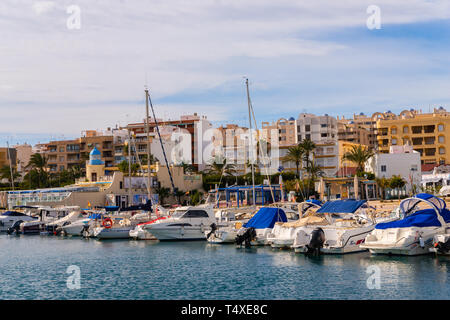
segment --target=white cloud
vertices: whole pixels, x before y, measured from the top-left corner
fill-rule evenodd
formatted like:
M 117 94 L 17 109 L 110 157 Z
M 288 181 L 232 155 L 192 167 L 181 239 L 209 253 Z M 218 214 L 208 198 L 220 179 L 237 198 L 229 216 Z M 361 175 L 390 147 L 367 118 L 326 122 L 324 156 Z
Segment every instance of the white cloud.
M 361 91 L 361 84 L 378 82 L 377 92 L 384 81 L 393 88 L 398 87 L 398 95 L 407 93 L 407 87 L 389 79 L 389 72 L 379 73 L 388 66 L 401 72 L 412 66 L 426 66 L 432 63 L 411 47 L 401 48 L 383 39 L 378 49 L 375 44 L 365 50 L 338 41 L 320 40 L 315 35 L 351 27 L 366 28 L 367 6 L 374 3 L 368 0 L 327 1 L 263 0 L 153 0 L 149 1 L 133 0 L 114 2 L 103 0 L 76 0 L 81 9 L 81 30 L 67 30 L 66 25 L 66 7 L 75 3 L 71 0 L 52 1 L 6 0 L 0 3 L 0 10 L 7 18 L 0 20 L 0 29 L 4 30 L 0 44 L 0 110 L 3 116 L 0 120 L 0 125 L 12 131 L 17 130 L 16 120 L 27 123 L 26 130 L 33 132 L 44 132 L 49 129 L 65 133 L 125 121 L 124 115 L 142 119 L 140 106 L 135 106 L 129 101 L 143 101 L 143 84 L 147 78 L 155 104 L 161 99 L 177 95 L 177 102 L 164 104 L 164 110 L 173 115 L 183 112 L 203 112 L 218 120 L 233 119 L 242 105 L 227 105 L 226 113 L 219 98 L 198 104 L 179 96 L 205 92 L 218 88 L 226 88 L 231 95 L 243 94 L 243 75 L 249 76 L 255 91 L 282 90 L 285 85 L 296 85 L 303 100 L 294 102 L 287 96 L 280 100 L 278 108 L 267 108 L 271 97 L 253 98 L 264 114 L 298 109 L 317 101 L 317 105 L 336 104 L 335 98 L 351 102 L 354 95 L 367 100 L 374 99 L 376 93 L 350 93 L 345 90 L 345 84 L 354 85 Z M 449 1 L 401 0 L 377 0 L 376 4 L 381 8 L 382 26 L 450 18 Z M 409 50 L 405 59 L 401 49 Z M 435 81 L 431 81 L 423 86 L 424 90 Z
M 44 14 L 48 12 L 54 8 L 55 7 L 55 3 L 52 1 L 38 1 L 34 3 L 33 3 L 32 7 L 35 13 L 38 15 Z

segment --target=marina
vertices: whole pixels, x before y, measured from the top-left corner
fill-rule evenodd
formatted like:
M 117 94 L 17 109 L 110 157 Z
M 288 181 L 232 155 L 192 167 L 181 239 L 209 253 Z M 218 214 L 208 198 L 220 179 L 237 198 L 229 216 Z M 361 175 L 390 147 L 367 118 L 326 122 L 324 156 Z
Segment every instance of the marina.
M 205 242 L 170 242 L 84 239 L 41 236 L 27 236 L 9 237 L 2 233 L 0 237 L 1 273 L 0 291 L 2 299 L 177 299 L 185 300 L 194 299 L 296 299 L 447 299 L 450 293 L 450 258 L 429 256 L 410 257 L 402 256 L 372 256 L 367 252 L 336 256 L 328 255 L 313 258 L 287 251 L 275 250 L 269 247 L 253 247 L 249 249 L 237 249 L 232 245 L 216 245 Z M 67 288 L 67 268 L 72 265 L 80 266 L 81 290 L 71 290 Z M 379 267 L 381 278 L 380 289 L 368 289 L 367 284 L 369 266 Z

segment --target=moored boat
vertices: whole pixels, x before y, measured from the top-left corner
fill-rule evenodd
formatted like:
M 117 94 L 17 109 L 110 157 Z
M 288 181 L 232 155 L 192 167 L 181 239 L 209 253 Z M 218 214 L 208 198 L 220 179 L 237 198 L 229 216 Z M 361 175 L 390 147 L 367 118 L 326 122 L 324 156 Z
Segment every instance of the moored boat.
M 433 238 L 440 234 L 445 234 L 447 226 L 450 221 L 450 211 L 447 210 L 445 201 L 431 194 L 422 193 L 404 200 L 399 205 L 400 211 L 403 216 L 401 220 L 378 224 L 372 232 L 366 237 L 365 242 L 361 247 L 369 249 L 372 254 L 385 254 L 406 255 L 411 256 L 415 255 L 428 254 L 433 246 Z

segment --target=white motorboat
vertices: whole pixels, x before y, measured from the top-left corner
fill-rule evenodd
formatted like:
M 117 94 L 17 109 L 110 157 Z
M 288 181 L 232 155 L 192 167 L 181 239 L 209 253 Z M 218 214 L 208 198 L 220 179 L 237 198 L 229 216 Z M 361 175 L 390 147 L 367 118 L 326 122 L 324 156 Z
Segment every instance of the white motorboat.
M 140 223 L 145 222 L 151 219 L 150 213 L 140 213 L 130 217 L 128 216 L 116 216 L 112 215 L 102 220 L 100 225 L 92 227 L 92 236 L 101 239 L 130 239 L 130 231 L 134 229 Z
M 15 224 L 19 224 L 23 222 L 29 221 L 33 221 L 37 220 L 37 217 L 33 217 L 24 213 L 16 211 L 7 211 L 0 214 L 0 232 L 5 232 Z
M 216 222 L 212 205 L 207 204 L 196 206 L 189 206 L 179 207 L 174 211 L 173 215 L 166 218 L 158 220 L 153 223 L 145 225 L 144 229 L 161 241 L 176 240 L 205 240 L 206 238 L 204 233 L 206 229 Z
M 37 208 L 37 212 L 35 216 L 39 219 L 20 223 L 16 223 L 6 231 L 9 233 L 34 234 L 38 234 L 42 232 L 46 232 L 46 225 L 50 223 L 65 217 L 70 213 L 74 211 L 78 211 L 80 207 L 74 206 L 69 206 L 65 207 L 54 208 L 50 207 L 41 207 Z
M 261 207 L 258 211 L 248 222 L 244 224 L 242 228 L 237 232 L 235 243 L 240 247 L 244 242 L 246 247 L 253 245 L 267 245 L 268 241 L 267 239 L 272 230 L 277 222 L 286 222 L 288 221 L 285 213 L 283 209 L 276 207 Z
M 296 221 L 284 223 L 276 223 L 271 233 L 267 236 L 267 240 L 270 245 L 274 248 L 290 248 L 293 244 L 296 235 L 297 229 L 309 223 L 313 223 L 314 219 L 320 222 L 323 219 L 317 218 L 309 218 L 310 215 L 312 215 L 321 207 L 322 203 L 317 200 L 307 200 L 307 201 L 297 204 L 298 209 L 300 218 Z
M 83 218 L 61 226 L 60 228 L 60 232 L 65 235 L 74 236 L 85 236 L 89 235 L 89 227 L 97 224 L 97 221 L 101 220 L 105 212 L 91 212 L 88 217 Z
M 450 221 L 450 211 L 447 210 L 445 201 L 431 194 L 421 193 L 411 198 L 407 198 L 400 203 L 400 211 L 403 215 L 403 219 L 396 221 L 378 224 L 372 232 L 366 237 L 365 242 L 361 247 L 369 249 L 371 253 L 376 254 L 415 255 L 428 254 L 433 246 L 433 238 L 438 235 L 446 233 L 447 226 Z
M 56 235 L 58 234 L 62 231 L 61 227 L 67 225 L 71 224 L 73 222 L 77 221 L 81 218 L 83 217 L 81 212 L 78 207 L 78 209 L 71 212 L 65 216 L 59 219 L 58 219 L 46 224 L 45 229 L 46 230 L 40 233 L 43 234 Z
M 342 254 L 362 251 L 366 251 L 359 246 L 364 242 L 365 237 L 374 229 L 376 222 L 374 218 L 375 213 L 374 209 L 369 207 L 366 200 L 362 200 L 346 199 L 346 200 L 327 201 L 321 208 L 317 210 L 315 216 L 309 217 L 311 221 L 306 221 L 306 223 L 296 229 L 294 241 L 292 247 L 296 253 L 304 253 L 317 255 L 322 253 L 329 254 Z M 319 217 L 321 221 L 317 220 Z

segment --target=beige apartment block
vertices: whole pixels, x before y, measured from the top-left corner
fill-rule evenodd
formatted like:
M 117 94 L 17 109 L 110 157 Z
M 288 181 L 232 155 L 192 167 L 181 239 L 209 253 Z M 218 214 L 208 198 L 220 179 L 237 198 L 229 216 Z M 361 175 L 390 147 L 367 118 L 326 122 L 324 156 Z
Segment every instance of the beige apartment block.
M 446 164 L 450 163 L 450 113 L 446 111 L 443 107 L 436 108 L 430 113 L 424 113 L 420 110 L 416 110 L 412 109 L 403 111 L 397 115 L 391 112 L 381 113 L 375 113 L 372 117 L 377 119 L 378 141 L 379 153 L 388 153 L 391 146 L 411 145 L 413 149 L 419 152 L 421 156 L 421 164 Z

